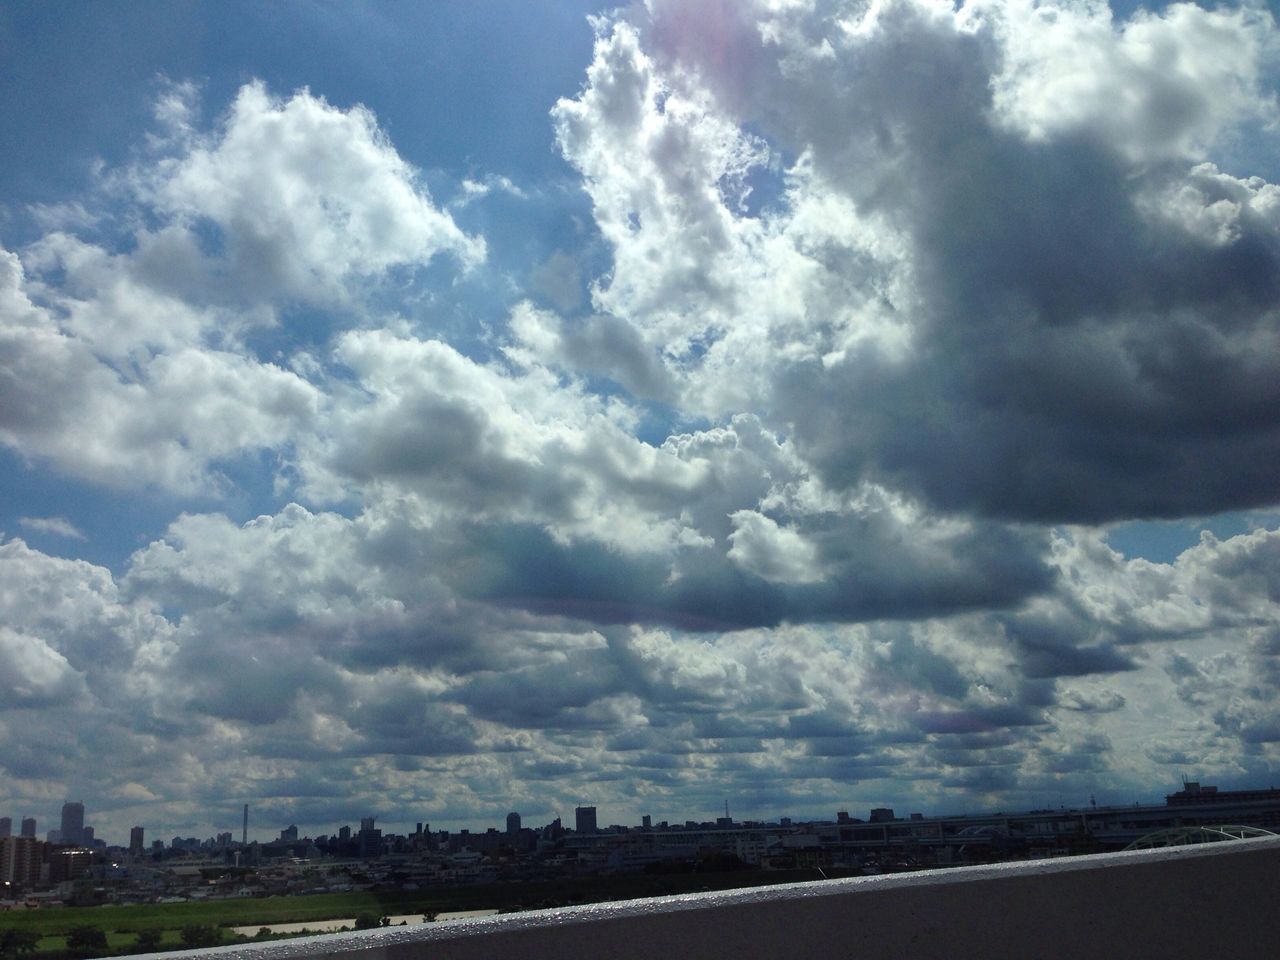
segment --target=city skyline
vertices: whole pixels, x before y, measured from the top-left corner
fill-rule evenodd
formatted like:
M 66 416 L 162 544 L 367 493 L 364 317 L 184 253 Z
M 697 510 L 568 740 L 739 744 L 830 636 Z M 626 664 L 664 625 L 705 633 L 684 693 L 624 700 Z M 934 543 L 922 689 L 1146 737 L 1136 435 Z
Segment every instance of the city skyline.
M 1280 28 L 1269 5 L 1073 0 L 679 0 L 263 5 L 249 0 L 56 4 L 18 0 L 0 14 L 8 80 L 0 111 L 0 579 L 0 810 L 61 830 L 61 803 L 82 801 L 99 837 L 241 834 L 246 802 L 251 836 L 372 816 L 387 824 L 544 821 L 595 805 L 603 822 L 685 816 L 810 817 L 849 807 L 953 812 L 1135 802 L 1187 775 L 1230 788 L 1280 782 L 1280 90 Z
M 805 808 L 767 813 L 735 811 L 728 797 L 716 811 L 670 810 L 632 814 L 601 810 L 593 804 L 578 804 L 567 817 L 562 811 L 521 812 L 507 809 L 500 815 L 475 814 L 447 821 L 432 817 L 431 811 L 423 811 L 419 819 L 400 822 L 385 821 L 376 815 L 353 813 L 329 823 L 308 823 L 289 820 L 266 823 L 251 820 L 242 809 L 239 835 L 220 821 L 199 821 L 205 829 L 194 829 L 193 824 L 132 825 L 128 830 L 128 841 L 120 841 L 108 832 L 94 838 L 107 846 L 135 849 L 134 838 L 151 837 L 141 846 L 148 851 L 156 841 L 167 847 L 172 840 L 231 838 L 242 836 L 241 844 L 278 842 L 287 828 L 295 831 L 291 839 L 322 836 L 337 837 L 345 827 L 347 840 L 362 828 L 399 836 L 410 836 L 428 824 L 434 831 L 483 833 L 489 830 L 510 834 L 527 827 L 538 831 L 558 821 L 571 831 L 592 833 L 617 827 L 649 829 L 655 824 L 685 824 L 742 823 L 833 822 L 846 815 L 874 822 L 878 815 L 897 812 L 897 816 L 958 817 L 1090 809 L 1099 806 L 1096 796 L 1049 799 L 1026 809 L 969 808 L 909 809 L 887 797 L 876 801 L 839 803 L 831 809 Z M 1201 784 L 1183 776 L 1179 784 L 1155 785 L 1120 802 L 1101 804 L 1105 807 L 1158 806 L 1176 786 L 1185 791 L 1189 785 L 1198 790 Z M 22 825 L 35 824 L 27 835 L 42 839 L 52 831 L 38 832 L 39 816 L 20 816 Z M 1275 786 L 1258 784 L 1232 784 L 1225 789 L 1272 790 Z M 19 817 L 0 813 L 0 837 L 5 836 L 4 822 L 19 823 Z M 1205 785 L 1217 793 L 1219 784 Z M 78 801 L 83 816 L 86 806 Z

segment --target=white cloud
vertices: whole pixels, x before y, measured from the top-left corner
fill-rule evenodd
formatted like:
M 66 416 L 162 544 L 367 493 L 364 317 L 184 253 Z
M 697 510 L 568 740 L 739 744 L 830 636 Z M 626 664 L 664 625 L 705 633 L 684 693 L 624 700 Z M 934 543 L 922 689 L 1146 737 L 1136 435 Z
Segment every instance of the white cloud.
M 46 707 L 65 703 L 83 695 L 85 691 L 83 676 L 74 671 L 63 656 L 51 648 L 39 638 L 21 634 L 5 626 L 0 626 L 0 654 L 6 666 L 0 684 L 0 709 L 17 707 Z
M 780 526 L 771 518 L 751 510 L 739 510 L 730 515 L 735 531 L 728 536 L 732 545 L 727 554 L 730 559 L 744 568 L 769 581 L 798 583 L 819 581 L 822 577 L 816 548 L 795 530 Z
M 1268 236 L 1273 240 L 1280 232 L 1280 187 L 1256 177 L 1241 179 L 1222 173 L 1213 163 L 1201 163 L 1192 168 L 1187 176 L 1159 186 L 1148 194 L 1139 196 L 1136 203 L 1154 220 L 1161 220 L 1213 247 L 1226 248 L 1246 238 Z
M 52 313 L 32 303 L 24 288 L 24 277 L 16 258 L 8 254 L 3 296 L 10 307 L 0 317 L 0 341 L 5 347 L 0 365 L 0 440 L 29 457 L 48 458 L 68 472 L 100 482 L 131 486 L 154 484 L 191 492 L 217 485 L 207 471 L 213 462 L 253 449 L 285 443 L 315 416 L 321 401 L 315 388 L 290 372 L 231 353 L 183 346 L 155 355 L 138 366 L 114 368 L 99 358 L 87 341 L 60 331 Z
M 641 549 L 670 540 L 677 532 L 670 518 L 638 515 L 654 497 L 674 502 L 698 480 L 700 469 L 636 439 L 628 431 L 632 415 L 625 405 L 588 394 L 577 385 L 562 386 L 551 372 L 536 366 L 517 374 L 473 361 L 444 343 L 395 337 L 384 331 L 348 334 L 338 344 L 338 356 L 359 378 L 366 399 L 347 403 L 331 418 L 332 435 L 319 450 L 309 451 L 301 466 L 312 495 L 326 496 L 353 483 L 360 490 L 392 489 L 415 494 L 429 513 L 461 511 L 475 523 L 497 519 L 543 525 L 565 536 L 584 534 L 601 538 L 623 549 Z
M 1034 3 L 1029 0 L 990 0 L 973 5 L 976 16 L 992 18 L 1004 52 L 1003 68 L 994 81 L 994 104 L 1000 119 L 1037 140 L 1078 133 L 1099 136 L 1137 161 L 1200 157 L 1224 133 L 1242 122 L 1275 116 L 1276 98 L 1259 87 L 1264 69 L 1279 51 L 1272 17 L 1259 6 L 1207 9 L 1192 3 L 1175 3 L 1158 13 L 1138 10 L 1131 20 L 1117 24 L 1106 1 Z
M 910 338 L 909 328 L 895 312 L 906 304 L 900 241 L 891 230 L 874 229 L 840 193 L 831 190 L 802 156 L 783 180 L 766 142 L 745 132 L 720 111 L 699 76 L 664 71 L 643 49 L 639 32 L 624 22 L 609 29 L 602 23 L 585 91 L 577 100 L 561 100 L 553 112 L 562 152 L 583 174 L 600 230 L 613 249 L 613 271 L 592 292 L 596 307 L 636 327 L 651 348 L 665 355 L 673 372 L 687 374 L 682 407 L 712 416 L 766 407 L 770 401 L 770 368 L 780 361 L 830 358 L 865 349 L 898 353 Z M 781 211 L 749 212 L 753 176 L 770 178 L 783 188 Z M 581 364 L 586 358 L 568 353 L 566 359 Z
M 123 599 L 109 570 L 81 561 L 56 558 L 31 548 L 21 540 L 14 539 L 0 544 L 0 605 L 5 611 L 6 624 L 12 629 L 39 638 L 69 664 L 72 669 L 84 673 L 129 675 L 130 663 L 139 650 L 165 637 L 167 624 L 146 606 L 137 606 Z
M 462 197 L 452 206 L 464 206 L 495 191 L 507 194 L 518 199 L 527 199 L 528 195 L 508 177 L 499 175 L 491 175 L 480 181 L 469 179 L 463 180 L 461 187 Z
M 86 540 L 85 535 L 72 523 L 64 517 L 21 517 L 18 522 L 25 528 L 69 539 L 80 540 Z
M 219 231 L 229 270 L 256 295 L 321 300 L 344 296 L 344 283 L 364 277 L 375 277 L 397 266 L 420 266 L 439 253 L 453 253 L 466 268 L 484 261 L 484 241 L 465 236 L 448 215 L 433 206 L 416 172 L 394 150 L 368 110 L 359 106 L 343 111 L 304 90 L 283 101 L 271 96 L 260 82 L 243 86 L 218 130 L 212 135 L 179 141 L 179 153 L 153 170 L 136 170 L 137 188 L 161 210 L 197 230 L 207 221 Z
M 234 314 L 203 305 L 195 294 L 204 283 L 202 257 L 194 238 L 184 230 L 170 228 L 159 233 L 138 235 L 139 247 L 129 255 L 114 255 L 102 248 L 65 233 L 50 233 L 23 251 L 24 282 L 30 296 L 48 309 L 59 331 L 111 363 L 144 365 L 157 353 L 199 344 L 207 332 L 220 328 L 230 338 L 240 324 Z M 149 266 L 161 261 L 163 277 L 147 277 Z M 58 277 L 56 285 L 43 282 L 46 275 Z

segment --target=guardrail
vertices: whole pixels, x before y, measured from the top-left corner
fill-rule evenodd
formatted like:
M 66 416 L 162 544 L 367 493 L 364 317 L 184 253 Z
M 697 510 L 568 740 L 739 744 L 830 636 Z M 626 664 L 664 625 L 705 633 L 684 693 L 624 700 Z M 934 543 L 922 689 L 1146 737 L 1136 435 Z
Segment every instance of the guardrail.
M 1095 957 L 1131 960 L 1273 960 L 1280 955 L 1280 909 L 1275 898 L 1280 874 L 1280 840 L 1261 839 L 656 898 L 212 949 L 148 955 L 153 957 L 258 960 L 516 960 L 840 960 L 952 960 L 956 958 L 1066 960 Z

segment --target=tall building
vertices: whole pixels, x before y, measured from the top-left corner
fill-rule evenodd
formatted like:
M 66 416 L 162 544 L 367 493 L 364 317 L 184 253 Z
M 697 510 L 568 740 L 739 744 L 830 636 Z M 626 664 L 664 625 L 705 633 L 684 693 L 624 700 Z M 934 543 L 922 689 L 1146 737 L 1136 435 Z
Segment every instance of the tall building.
M 21 836 L 25 838 L 30 838 L 34 839 L 36 836 L 37 823 L 35 818 L 23 818 L 21 822 Z
M 373 858 L 382 855 L 382 838 L 381 831 L 374 827 L 375 818 L 371 817 L 361 818 L 361 828 L 357 836 L 358 846 L 358 855 L 362 858 Z
M 61 816 L 60 841 L 65 844 L 79 845 L 83 843 L 84 815 L 84 806 L 82 802 L 73 802 L 69 801 L 63 804 Z
M 596 806 L 581 806 L 575 808 L 575 831 L 581 834 L 593 834 L 598 833 Z
M 506 818 L 506 831 L 509 836 L 513 836 L 519 834 L 521 827 L 521 815 L 517 812 L 510 812 Z
M 42 847 L 34 837 L 25 835 L 21 837 L 8 837 L 0 840 L 0 881 L 22 887 L 32 886 L 39 881 Z M 31 819 L 33 833 L 35 819 Z
M 0 817 L 0 839 L 6 838 L 12 836 L 12 818 L 8 816 Z
M 144 840 L 144 828 L 141 826 L 134 826 L 130 832 L 130 840 L 129 849 L 131 854 L 138 856 L 142 855 L 145 847 Z
M 652 822 L 651 815 L 646 814 L 642 816 L 642 828 L 649 831 L 652 827 Z

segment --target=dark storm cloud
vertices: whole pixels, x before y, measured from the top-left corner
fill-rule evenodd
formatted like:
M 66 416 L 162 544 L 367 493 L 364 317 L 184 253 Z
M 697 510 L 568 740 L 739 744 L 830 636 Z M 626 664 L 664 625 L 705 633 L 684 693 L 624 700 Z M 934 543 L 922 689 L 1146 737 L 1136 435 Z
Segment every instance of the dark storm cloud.
M 667 623 L 693 630 L 721 630 L 793 622 L 841 621 L 923 616 L 974 608 L 1010 605 L 1052 583 L 1052 576 L 1033 551 L 1034 540 L 1000 528 L 983 528 L 955 536 L 935 558 L 899 543 L 893 553 L 883 539 L 873 536 L 859 545 L 856 526 L 844 528 L 848 538 L 830 537 L 823 549 L 833 556 L 838 574 L 816 584 L 776 584 L 747 572 L 713 554 L 696 555 L 675 579 L 665 558 L 627 555 L 591 540 L 565 545 L 537 526 L 467 527 L 461 541 L 466 552 L 455 558 L 453 582 L 461 593 L 479 599 L 601 623 Z
M 1280 480 L 1265 465 L 1280 457 L 1280 354 L 1276 353 L 1280 295 L 1280 247 L 1275 226 L 1244 217 L 1239 238 L 1221 247 L 1136 215 L 1132 194 L 1135 170 L 1095 144 L 1030 145 L 1005 137 L 979 174 L 991 177 L 985 184 L 946 184 L 932 189 L 914 212 L 917 252 L 931 285 L 923 348 L 909 365 L 887 369 L 859 357 L 827 372 L 802 368 L 784 373 L 784 393 L 819 415 L 797 419 L 798 437 L 831 483 L 851 483 L 866 475 L 917 491 L 941 508 L 1044 521 L 1101 521 L 1118 517 L 1186 515 L 1261 505 L 1280 497 Z
M 1021 669 L 1027 677 L 1048 678 L 1115 672 L 1136 669 L 1133 660 L 1119 651 L 1105 638 L 1096 636 L 1101 632 L 1096 624 L 1074 619 L 1057 619 L 1029 614 L 1024 616 L 1004 618 L 1003 626 L 1006 634 L 1019 651 Z
M 483 672 L 473 675 L 452 697 L 467 706 L 474 715 L 513 726 L 540 729 L 583 729 L 612 728 L 617 718 L 609 709 L 594 709 L 604 699 L 620 690 L 621 684 L 607 651 L 589 650 L 576 652 L 568 662 L 552 661 L 539 666 L 516 670 Z
M 1054 774 L 1075 773 L 1085 771 L 1101 771 L 1107 768 L 1106 758 L 1112 749 L 1111 741 L 1103 734 L 1089 734 L 1074 742 L 1056 749 L 1045 750 L 1042 759 L 1045 769 Z

